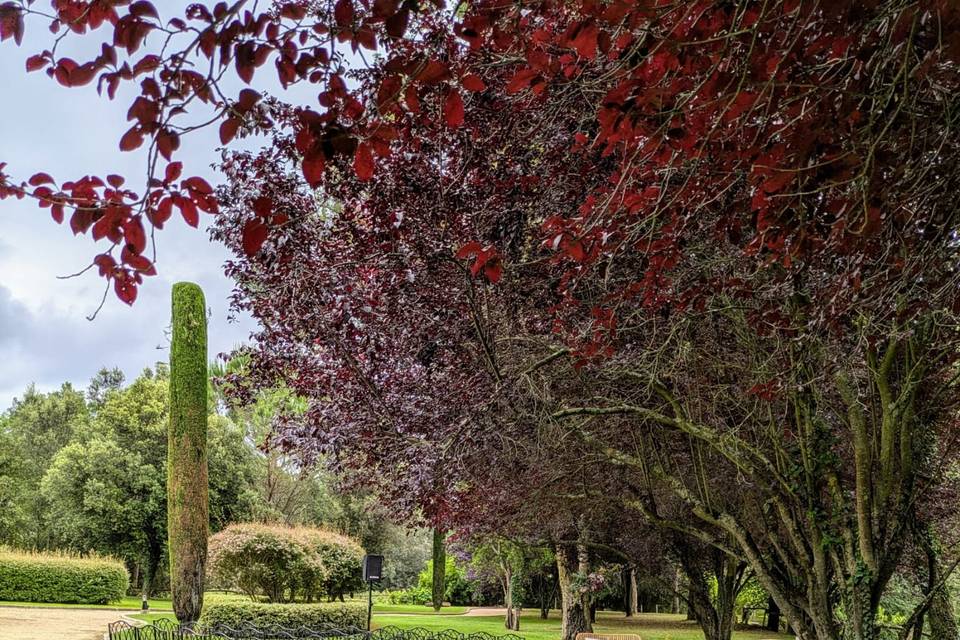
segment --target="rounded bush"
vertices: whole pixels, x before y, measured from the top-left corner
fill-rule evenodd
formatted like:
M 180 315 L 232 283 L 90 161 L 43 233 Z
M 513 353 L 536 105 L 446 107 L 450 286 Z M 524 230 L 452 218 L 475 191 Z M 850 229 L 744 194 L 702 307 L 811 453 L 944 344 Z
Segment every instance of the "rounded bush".
M 212 577 L 218 586 L 236 587 L 253 598 L 264 597 L 271 602 L 287 602 L 299 599 L 310 601 L 325 597 L 332 599 L 360 587 L 363 549 L 354 540 L 331 531 L 310 527 L 292 527 L 251 523 L 231 525 L 211 538 L 209 544 L 209 560 Z
M 358 603 L 308 603 L 285 604 L 249 602 L 206 603 L 199 620 L 201 628 L 209 628 L 221 625 L 231 627 L 247 624 L 262 627 L 276 625 L 286 628 L 306 627 L 311 628 L 326 625 L 342 628 L 353 627 L 364 628 L 366 624 L 366 606 Z
M 105 604 L 120 600 L 125 594 L 129 584 L 129 577 L 123 562 L 111 558 L 99 557 L 81 558 L 63 554 L 43 554 L 0 550 L 0 600 L 28 602 L 90 604 Z

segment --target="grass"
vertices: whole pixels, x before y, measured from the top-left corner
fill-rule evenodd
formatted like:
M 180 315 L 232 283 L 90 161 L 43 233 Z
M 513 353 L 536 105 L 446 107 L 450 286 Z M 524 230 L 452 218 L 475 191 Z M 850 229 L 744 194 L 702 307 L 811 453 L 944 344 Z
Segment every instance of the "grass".
M 595 631 L 602 633 L 632 633 L 640 635 L 643 640 L 703 640 L 704 636 L 696 624 L 685 620 L 683 615 L 659 614 L 641 614 L 629 620 L 619 612 L 599 612 Z M 455 629 L 464 633 L 485 632 L 497 635 L 507 633 L 500 616 L 467 616 L 443 619 L 436 616 L 405 616 L 375 615 L 374 626 L 423 627 L 432 630 Z M 519 635 L 527 640 L 557 640 L 560 635 L 560 625 L 559 612 L 552 612 L 549 619 L 541 620 L 537 611 L 522 614 Z M 735 631 L 733 638 L 737 640 L 785 639 L 791 636 L 763 631 Z
M 106 609 L 139 610 L 141 607 L 141 599 L 137 597 L 126 596 L 119 601 L 103 605 L 91 604 L 49 603 L 26 602 L 12 601 L 0 601 L 0 606 L 19 607 L 50 608 Z M 172 610 L 172 604 L 170 600 L 166 599 L 149 599 L 148 604 L 151 609 L 162 610 Z
M 447 607 L 438 616 L 431 608 L 412 605 L 382 605 L 393 608 L 402 608 L 403 612 L 381 612 L 375 604 L 373 627 L 394 626 L 405 628 L 419 627 L 435 631 L 453 629 L 465 633 L 485 632 L 495 635 L 510 633 L 504 628 L 502 616 L 455 616 L 450 610 L 465 610 L 467 607 Z M 695 623 L 686 621 L 682 615 L 664 614 L 640 614 L 629 620 L 620 613 L 609 612 L 599 612 L 595 631 L 602 633 L 639 634 L 643 640 L 703 640 L 704 636 Z M 540 620 L 538 612 L 533 611 L 522 614 L 521 630 L 515 633 L 526 640 L 559 640 L 561 624 L 558 611 L 552 611 L 549 620 Z M 736 631 L 733 635 L 734 640 L 786 640 L 793 636 L 752 629 Z M 164 618 L 174 618 L 170 613 L 135 614 L 129 617 L 150 622 Z M 423 614 L 411 613 L 417 609 L 426 610 Z
M 435 612 L 432 607 L 419 605 L 379 603 L 375 602 L 373 608 L 374 614 L 409 614 L 432 615 L 459 615 L 465 613 L 469 607 L 461 606 L 447 606 L 442 608 L 439 612 Z

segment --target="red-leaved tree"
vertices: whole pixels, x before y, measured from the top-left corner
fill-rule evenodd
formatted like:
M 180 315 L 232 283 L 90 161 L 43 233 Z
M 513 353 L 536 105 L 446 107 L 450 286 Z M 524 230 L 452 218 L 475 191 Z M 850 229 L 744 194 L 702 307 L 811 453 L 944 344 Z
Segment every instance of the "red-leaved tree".
M 97 59 L 83 63 L 59 57 L 55 47 L 27 61 L 68 86 L 98 81 L 109 95 L 122 80 L 141 82 L 120 149 L 151 145 L 145 193 L 126 190 L 118 175 L 56 183 L 49 175 L 0 182 L 0 196 L 34 197 L 58 219 L 111 245 L 94 262 L 126 302 L 152 268 L 144 230 L 164 225 L 175 208 L 192 225 L 201 211 L 223 210 L 215 234 L 239 254 L 228 270 L 238 283 L 237 301 L 263 324 L 252 353 L 250 385 L 287 384 L 310 402 L 306 418 L 278 427 L 279 441 L 308 457 L 324 454 L 343 465 L 374 470 L 410 514 L 477 524 L 524 512 L 509 484 L 510 473 L 534 486 L 559 470 L 556 493 L 570 496 L 579 454 L 624 474 L 620 503 L 658 524 L 746 561 L 802 638 L 876 638 L 878 604 L 928 499 L 952 460 L 956 293 L 960 7 L 948 0 L 598 1 L 509 3 L 493 0 L 449 7 L 393 0 L 339 1 L 332 7 L 286 1 L 257 13 L 253 3 L 193 5 L 184 18 L 162 23 L 150 3 L 54 2 L 53 26 L 80 34 L 108 24 L 113 33 Z M 225 146 L 241 135 L 265 133 L 270 143 L 261 153 L 226 154 L 223 167 L 228 180 L 220 195 L 174 160 L 182 136 L 201 124 L 217 126 Z M 315 83 L 317 102 L 294 104 L 250 88 L 228 98 L 220 88 L 228 74 L 250 84 L 268 62 L 282 85 Z M 0 4 L 0 36 L 20 39 L 25 19 L 44 16 L 24 3 Z M 928 603 L 943 584 L 930 584 Z

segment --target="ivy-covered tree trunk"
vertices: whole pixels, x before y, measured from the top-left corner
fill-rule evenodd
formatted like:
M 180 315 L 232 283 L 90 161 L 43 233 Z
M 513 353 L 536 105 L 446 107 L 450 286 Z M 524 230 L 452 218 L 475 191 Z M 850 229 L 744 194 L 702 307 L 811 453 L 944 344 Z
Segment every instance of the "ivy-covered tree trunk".
M 582 632 L 593 632 L 589 617 L 589 598 L 578 591 L 573 579 L 575 573 L 579 572 L 585 575 L 589 568 L 586 549 L 577 545 L 558 545 L 556 549 L 556 560 L 558 572 L 558 579 L 561 596 L 562 618 L 561 640 L 575 640 L 577 635 Z
M 141 597 L 146 600 L 153 595 L 156 589 L 156 580 L 160 567 L 162 559 L 162 541 L 155 543 L 151 541 L 148 547 L 148 551 L 144 559 L 142 575 L 142 580 Z
M 730 640 L 733 631 L 736 599 L 744 584 L 746 564 L 740 560 L 729 556 L 717 549 L 703 549 L 686 544 L 682 538 L 675 537 L 673 542 L 678 558 L 680 567 L 686 577 L 689 586 L 688 604 L 689 610 L 701 628 L 706 640 Z M 712 588 L 708 578 L 711 574 L 715 579 L 715 588 Z M 703 562 L 705 556 L 709 558 L 709 562 Z
M 181 624 L 196 622 L 202 609 L 208 530 L 208 483 L 206 450 L 207 430 L 207 334 L 204 296 L 201 289 L 193 283 L 176 283 L 172 289 L 172 340 L 170 356 L 170 420 L 168 434 L 168 531 L 171 589 L 174 611 Z
M 445 569 L 446 565 L 445 538 L 444 532 L 439 529 L 434 529 L 433 534 L 433 549 L 432 600 L 433 608 L 437 611 L 441 610 L 445 595 Z

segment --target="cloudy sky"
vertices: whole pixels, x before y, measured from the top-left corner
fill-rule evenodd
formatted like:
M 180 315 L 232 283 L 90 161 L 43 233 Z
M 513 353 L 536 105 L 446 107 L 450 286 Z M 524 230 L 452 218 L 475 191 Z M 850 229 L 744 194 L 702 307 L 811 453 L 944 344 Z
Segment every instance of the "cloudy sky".
M 223 247 L 208 240 L 206 232 L 194 230 L 176 216 L 158 236 L 158 276 L 147 280 L 134 307 L 128 307 L 110 294 L 104 308 L 93 322 L 85 319 L 98 305 L 105 283 L 94 273 L 63 281 L 57 277 L 80 271 L 100 249 L 86 236 L 73 236 L 68 226 L 54 224 L 47 210 L 40 210 L 32 201 L 0 201 L 0 412 L 32 382 L 45 391 L 68 381 L 82 388 L 101 366 L 119 366 L 130 380 L 145 367 L 167 359 L 170 286 L 181 279 L 197 282 L 205 289 L 210 314 L 210 356 L 244 342 L 255 325 L 249 317 L 230 322 L 227 296 L 233 284 L 221 272 L 227 253 Z M 128 177 L 131 188 L 142 191 L 138 178 L 144 174 L 144 157 L 136 153 L 119 153 L 117 143 L 124 130 L 129 99 L 120 96 L 114 103 L 98 96 L 94 86 L 65 90 L 41 72 L 24 73 L 25 57 L 50 47 L 50 34 L 41 23 L 28 23 L 27 36 L 19 49 L 9 39 L 0 46 L 0 162 L 7 162 L 7 173 L 24 180 L 37 171 L 47 171 L 60 181 L 90 174 L 118 173 Z M 217 159 L 215 131 L 206 131 L 185 139 L 180 155 L 188 175 L 199 174 L 217 180 L 209 165 Z M 164 19 L 181 2 L 163 0 Z M 81 57 L 83 52 L 67 47 L 61 53 Z

